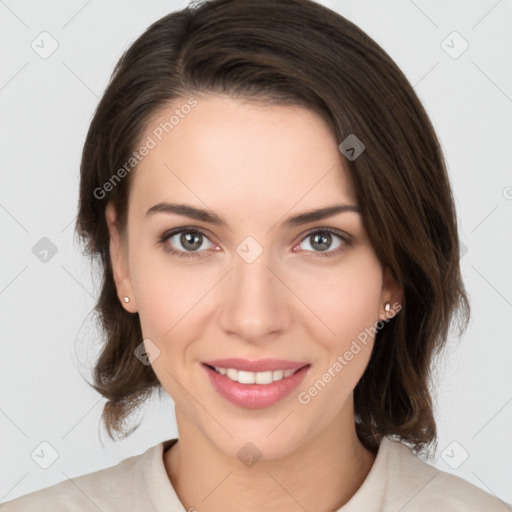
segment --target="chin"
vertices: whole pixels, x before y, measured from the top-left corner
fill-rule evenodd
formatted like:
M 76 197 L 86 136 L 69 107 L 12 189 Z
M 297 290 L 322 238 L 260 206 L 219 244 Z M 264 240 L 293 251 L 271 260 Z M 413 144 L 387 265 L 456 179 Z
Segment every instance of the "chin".
M 243 462 L 244 457 L 261 460 L 274 460 L 286 457 L 294 453 L 303 443 L 304 439 L 296 426 L 289 424 L 285 425 L 287 420 L 277 427 L 284 416 L 280 415 L 279 418 L 273 417 L 271 423 L 272 427 L 268 428 L 269 422 L 265 422 L 265 426 L 253 424 L 249 427 L 248 422 L 242 422 L 233 428 L 226 424 L 226 428 L 233 437 L 225 435 L 217 430 L 210 440 L 216 447 L 230 457 L 238 458 Z

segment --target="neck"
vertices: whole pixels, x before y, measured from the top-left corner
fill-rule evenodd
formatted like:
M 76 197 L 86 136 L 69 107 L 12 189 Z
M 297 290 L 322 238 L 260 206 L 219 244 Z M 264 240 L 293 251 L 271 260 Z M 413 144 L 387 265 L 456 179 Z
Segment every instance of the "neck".
M 268 460 L 261 459 L 251 467 L 245 467 L 238 459 L 234 459 L 221 452 L 177 410 L 176 415 L 178 424 L 179 440 L 173 447 L 164 453 L 164 462 L 168 476 L 180 500 L 186 509 L 210 512 L 218 511 L 229 512 L 243 510 L 247 512 L 268 510 L 271 502 L 272 509 L 284 512 L 315 510 L 320 512 L 336 510 L 348 502 L 365 480 L 374 462 L 376 455 L 364 447 L 357 437 L 354 421 L 348 422 L 343 419 L 348 416 L 341 414 L 318 436 L 300 446 L 296 451 L 280 459 Z

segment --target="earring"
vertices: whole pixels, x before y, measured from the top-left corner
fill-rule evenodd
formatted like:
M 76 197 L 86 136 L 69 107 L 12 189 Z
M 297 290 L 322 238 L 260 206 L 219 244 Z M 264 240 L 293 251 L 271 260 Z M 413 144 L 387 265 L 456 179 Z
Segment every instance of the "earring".
M 126 296 L 124 298 L 124 302 L 127 303 L 130 301 L 130 298 Z
M 390 304 L 391 303 L 387 302 L 384 307 L 385 312 L 389 312 L 390 308 Z

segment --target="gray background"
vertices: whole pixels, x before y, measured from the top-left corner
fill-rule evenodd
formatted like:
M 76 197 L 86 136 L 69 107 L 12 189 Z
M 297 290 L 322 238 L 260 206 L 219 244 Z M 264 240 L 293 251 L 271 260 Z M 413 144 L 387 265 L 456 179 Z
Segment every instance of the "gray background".
M 92 114 L 122 51 L 155 20 L 188 2 L 72 0 L 68 2 L 0 0 L 0 103 L 1 157 L 0 218 L 2 233 L 0 288 L 2 335 L 0 424 L 1 436 L 0 502 L 63 480 L 107 467 L 177 434 L 171 398 L 149 402 L 141 428 L 127 440 L 114 444 L 100 441 L 98 427 L 103 399 L 84 382 L 100 343 L 90 315 L 100 283 L 72 236 L 77 204 L 78 172 L 81 149 Z M 511 134 L 512 104 L 512 2 L 506 1 L 321 1 L 360 26 L 392 56 L 407 76 L 426 107 L 441 140 L 449 168 L 464 247 L 461 264 L 473 311 L 470 327 L 460 341 L 453 338 L 443 363 L 438 368 L 436 410 L 440 446 L 431 463 L 440 469 L 453 473 L 512 503 L 512 347 L 510 329 L 512 314 L 511 236 L 512 212 Z M 59 43 L 55 52 L 43 59 L 39 53 L 51 50 L 52 39 Z M 53 449 L 59 456 L 46 470 L 39 466 L 49 462 Z M 57 253 L 37 253 L 49 245 L 48 237 Z

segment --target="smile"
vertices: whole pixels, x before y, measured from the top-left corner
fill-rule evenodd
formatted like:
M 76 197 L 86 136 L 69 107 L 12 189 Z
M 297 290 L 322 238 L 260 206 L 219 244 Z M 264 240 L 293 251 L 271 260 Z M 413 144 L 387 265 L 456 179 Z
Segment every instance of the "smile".
M 264 408 L 273 405 L 287 397 L 302 381 L 308 372 L 311 365 L 307 363 L 302 363 L 272 360 L 252 361 L 230 359 L 232 360 L 214 361 L 218 364 L 212 364 L 203 362 L 201 366 L 205 369 L 213 389 L 222 397 L 231 403 L 242 408 L 253 409 Z
M 212 367 L 216 372 L 226 376 L 230 380 L 244 384 L 261 384 L 265 385 L 289 377 L 299 370 L 287 369 L 289 370 L 279 370 L 260 372 L 254 372 L 232 369 L 234 368 L 227 368 Z

